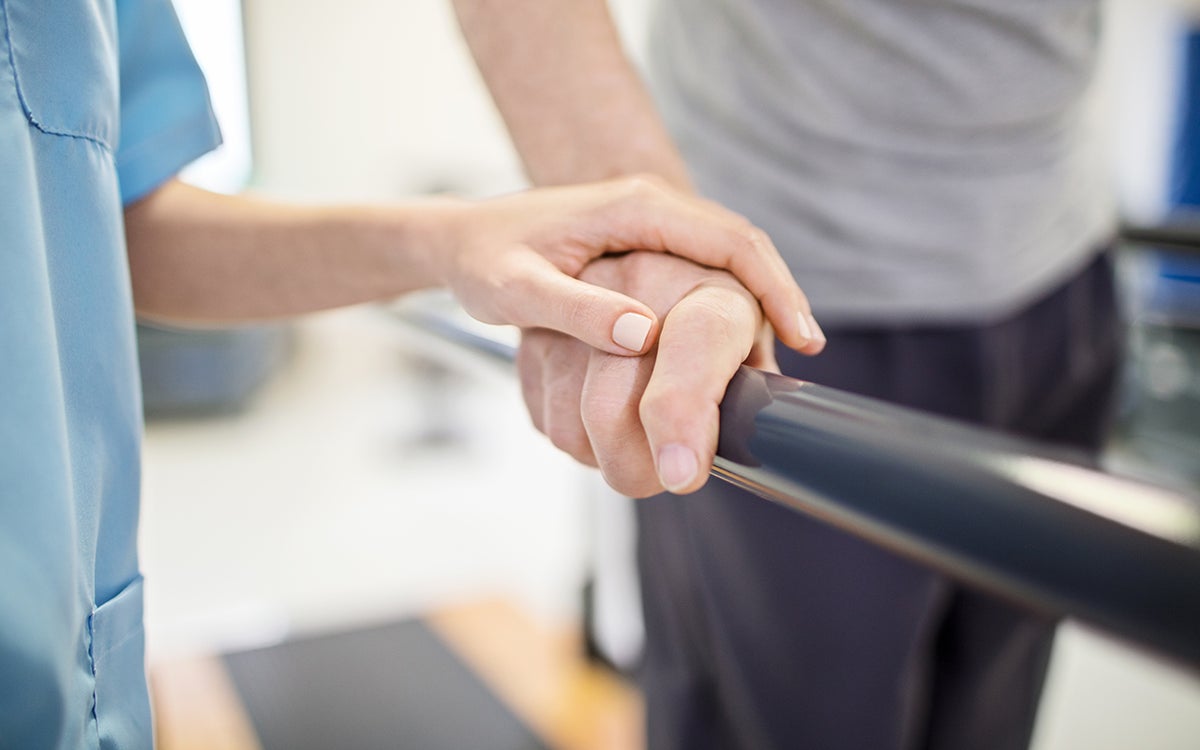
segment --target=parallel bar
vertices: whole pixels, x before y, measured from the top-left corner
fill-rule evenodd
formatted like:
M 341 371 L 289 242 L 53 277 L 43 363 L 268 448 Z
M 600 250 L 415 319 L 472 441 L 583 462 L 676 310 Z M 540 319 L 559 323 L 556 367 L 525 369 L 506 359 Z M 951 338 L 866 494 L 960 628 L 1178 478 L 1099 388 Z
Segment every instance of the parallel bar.
M 729 385 L 721 409 L 721 430 L 714 475 L 759 495 L 824 520 L 968 584 L 982 588 L 1049 615 L 1079 619 L 1200 670 L 1200 500 L 1092 469 L 1079 456 L 874 400 L 742 366 Z M 425 330 L 496 358 L 512 358 L 512 347 L 467 329 L 445 314 L 407 312 L 402 317 Z
M 1127 224 L 1121 228 L 1120 233 L 1122 240 L 1129 243 L 1166 248 L 1178 251 L 1200 254 L 1200 213 L 1193 211 L 1179 214 L 1168 221 L 1153 225 L 1139 225 Z
M 1186 496 L 1091 469 L 1073 457 L 1038 445 L 881 402 L 743 367 L 731 382 L 723 402 L 716 475 L 757 494 L 822 519 L 955 578 L 1054 616 L 1075 617 L 1198 669 L 1200 665 L 1200 503 Z

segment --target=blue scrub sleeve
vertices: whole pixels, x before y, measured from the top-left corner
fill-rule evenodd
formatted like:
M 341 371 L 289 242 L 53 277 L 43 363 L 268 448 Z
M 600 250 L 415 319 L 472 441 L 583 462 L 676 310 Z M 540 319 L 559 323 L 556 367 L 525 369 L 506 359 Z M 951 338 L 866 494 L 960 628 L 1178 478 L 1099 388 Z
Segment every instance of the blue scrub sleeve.
M 116 0 L 120 63 L 120 138 L 116 158 L 122 202 L 127 205 L 139 199 L 172 177 L 189 163 L 219 145 L 221 139 L 204 78 L 191 52 L 170 0 Z

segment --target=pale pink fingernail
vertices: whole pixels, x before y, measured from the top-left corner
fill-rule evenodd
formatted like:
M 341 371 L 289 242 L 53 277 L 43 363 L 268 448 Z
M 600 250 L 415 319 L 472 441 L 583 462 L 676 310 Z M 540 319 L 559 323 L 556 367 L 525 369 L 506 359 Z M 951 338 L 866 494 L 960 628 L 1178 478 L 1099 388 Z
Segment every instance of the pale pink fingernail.
M 806 319 L 808 317 L 804 312 L 800 312 L 797 316 L 798 329 L 800 334 L 803 339 L 810 340 L 813 338 L 812 332 Z
M 638 313 L 630 312 L 620 316 L 615 323 L 612 330 L 612 339 L 617 345 L 634 352 L 640 352 L 644 346 L 652 325 L 652 319 Z
M 827 341 L 826 336 L 814 317 L 811 315 L 807 315 L 810 329 L 811 328 L 813 341 L 823 344 Z
M 689 448 L 681 444 L 668 444 L 659 451 L 658 462 L 658 470 L 660 482 L 668 491 L 677 492 L 691 485 L 696 477 L 699 467 L 695 453 Z

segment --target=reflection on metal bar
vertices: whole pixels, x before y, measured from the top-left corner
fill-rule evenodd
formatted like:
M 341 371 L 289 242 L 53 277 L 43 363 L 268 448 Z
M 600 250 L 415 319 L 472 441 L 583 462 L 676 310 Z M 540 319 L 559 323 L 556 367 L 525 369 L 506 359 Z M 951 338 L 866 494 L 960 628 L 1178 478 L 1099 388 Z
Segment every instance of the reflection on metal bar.
M 729 385 L 721 409 L 721 430 L 714 475 L 762 496 L 824 520 L 971 585 L 978 586 L 1050 615 L 1077 618 L 1194 668 L 1200 668 L 1200 500 L 1094 470 L 1067 454 L 1025 441 L 825 387 L 742 367 Z M 513 358 L 513 349 L 453 315 L 411 310 L 402 317 L 425 330 L 496 358 Z

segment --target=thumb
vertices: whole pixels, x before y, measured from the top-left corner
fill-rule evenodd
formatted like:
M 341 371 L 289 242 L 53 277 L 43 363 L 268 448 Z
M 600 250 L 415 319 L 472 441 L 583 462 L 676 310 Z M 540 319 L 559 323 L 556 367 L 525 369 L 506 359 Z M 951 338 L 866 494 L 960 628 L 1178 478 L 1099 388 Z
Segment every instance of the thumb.
M 504 321 L 523 328 L 545 328 L 565 333 L 595 348 L 615 355 L 632 356 L 643 354 L 653 346 L 659 330 L 657 317 L 648 306 L 626 295 L 576 279 L 548 264 L 533 271 L 534 277 L 520 287 L 530 290 L 528 294 L 510 294 L 502 305 Z

